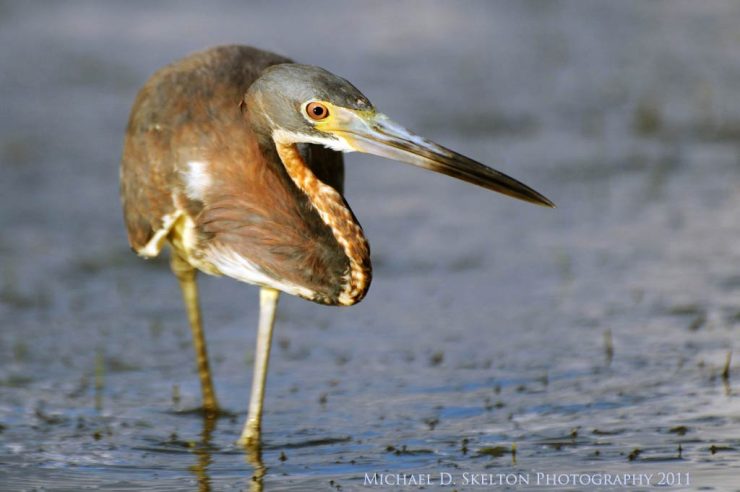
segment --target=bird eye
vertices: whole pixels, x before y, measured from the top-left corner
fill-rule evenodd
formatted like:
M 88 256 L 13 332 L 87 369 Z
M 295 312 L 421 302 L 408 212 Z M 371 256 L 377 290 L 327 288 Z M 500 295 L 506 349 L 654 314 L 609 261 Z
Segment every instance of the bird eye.
M 318 102 L 310 102 L 306 107 L 306 111 L 309 117 L 315 120 L 320 120 L 324 119 L 329 116 L 329 112 L 327 107 L 323 104 Z

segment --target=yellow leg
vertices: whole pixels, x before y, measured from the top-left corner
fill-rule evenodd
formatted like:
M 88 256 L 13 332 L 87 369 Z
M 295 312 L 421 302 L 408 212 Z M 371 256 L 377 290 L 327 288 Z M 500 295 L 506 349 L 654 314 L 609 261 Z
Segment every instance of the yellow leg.
M 204 334 L 203 332 L 196 279 L 196 270 L 189 264 L 173 251 L 171 259 L 171 267 L 179 282 L 192 332 L 193 342 L 202 389 L 203 405 L 204 412 L 215 413 L 219 410 L 211 377 Z
M 260 306 L 259 323 L 255 356 L 255 362 L 248 417 L 239 440 L 239 445 L 250 448 L 259 448 L 261 439 L 261 424 L 265 385 L 270 352 L 272 335 L 275 317 L 279 296 L 279 291 L 263 287 L 260 292 Z

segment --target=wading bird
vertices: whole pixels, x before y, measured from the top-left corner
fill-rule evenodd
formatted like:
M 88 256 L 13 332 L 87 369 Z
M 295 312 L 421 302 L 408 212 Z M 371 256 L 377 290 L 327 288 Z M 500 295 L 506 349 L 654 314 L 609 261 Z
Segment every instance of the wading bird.
M 255 365 L 248 417 L 239 442 L 245 446 L 259 446 L 262 410 L 272 331 L 280 291 L 323 304 L 349 306 L 363 299 L 372 280 L 369 247 L 361 227 L 343 197 L 343 152 L 360 151 L 406 162 L 539 205 L 554 206 L 547 198 L 512 178 L 414 134 L 377 112 L 368 99 L 349 82 L 320 68 L 296 63 L 282 56 L 244 46 L 222 46 L 194 54 L 157 71 L 137 94 L 128 123 L 121 165 L 121 194 L 129 242 L 135 253 L 148 259 L 159 255 L 165 243 L 171 244 L 171 267 L 180 284 L 192 332 L 206 413 L 219 410 L 211 379 L 199 308 L 196 271 L 225 276 L 260 286 L 260 306 Z

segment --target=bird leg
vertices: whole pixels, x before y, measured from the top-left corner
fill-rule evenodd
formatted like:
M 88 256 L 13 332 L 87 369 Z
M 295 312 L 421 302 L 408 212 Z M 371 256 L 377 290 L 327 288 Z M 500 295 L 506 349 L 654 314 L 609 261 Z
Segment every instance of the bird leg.
M 173 272 L 179 281 L 192 333 L 194 346 L 202 390 L 203 408 L 206 413 L 215 414 L 218 410 L 218 405 L 211 377 L 205 339 L 203 332 L 196 279 L 196 271 L 190 264 L 173 250 L 171 257 L 170 265 Z
M 259 448 L 261 439 L 261 425 L 264 396 L 264 391 L 269 360 L 274 322 L 279 296 L 279 291 L 263 286 L 260 291 L 260 306 L 259 323 L 255 356 L 255 362 L 248 417 L 239 440 L 237 444 L 249 448 Z

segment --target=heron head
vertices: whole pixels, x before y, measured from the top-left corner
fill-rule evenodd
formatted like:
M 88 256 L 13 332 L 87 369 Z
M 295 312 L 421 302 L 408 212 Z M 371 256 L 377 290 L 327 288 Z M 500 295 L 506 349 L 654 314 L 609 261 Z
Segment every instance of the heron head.
M 506 195 L 540 205 L 554 207 L 552 202 L 528 186 L 504 174 L 415 134 L 378 112 L 366 97 L 349 82 L 319 67 L 288 63 L 269 67 L 252 85 L 244 97 L 253 123 L 268 131 L 275 142 L 280 144 L 301 143 L 321 144 L 334 150 L 346 152 L 360 151 L 408 163 L 466 181 Z

